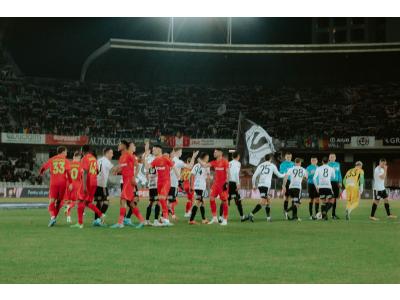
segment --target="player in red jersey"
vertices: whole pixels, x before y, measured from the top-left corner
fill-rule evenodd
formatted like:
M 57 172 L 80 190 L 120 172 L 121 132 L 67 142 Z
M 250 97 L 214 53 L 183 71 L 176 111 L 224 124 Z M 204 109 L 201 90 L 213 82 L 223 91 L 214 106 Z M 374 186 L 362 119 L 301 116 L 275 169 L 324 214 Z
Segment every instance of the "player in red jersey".
M 157 178 L 157 185 L 158 197 L 162 210 L 162 222 L 163 226 L 167 226 L 174 225 L 169 222 L 168 214 L 168 210 L 167 199 L 169 192 L 171 183 L 170 174 L 171 169 L 172 167 L 178 178 L 179 176 L 178 171 L 174 168 L 174 164 L 167 153 L 166 155 L 162 153 L 162 147 L 159 145 L 154 145 L 152 149 L 152 154 L 156 157 L 149 165 L 146 158 L 149 153 L 147 152 L 144 159 L 146 171 L 151 167 L 156 168 Z
M 94 155 L 90 151 L 90 146 L 85 144 L 82 148 L 82 153 L 83 157 L 81 161 L 81 173 L 80 184 L 78 192 L 78 204 L 77 202 L 78 223 L 70 226 L 73 228 L 83 228 L 83 216 L 85 208 L 86 207 L 90 208 L 94 212 L 101 217 L 95 220 L 93 223 L 94 226 L 104 226 L 104 220 L 105 216 L 93 203 L 94 197 L 97 187 L 97 176 L 98 172 L 97 165 L 97 160 Z
M 67 223 L 71 223 L 71 210 L 75 205 L 78 198 L 78 191 L 81 184 L 82 170 L 81 165 L 80 167 L 81 153 L 78 151 L 76 151 L 73 156 L 73 160 L 70 164 L 70 177 L 66 189 L 64 200 L 67 204 L 66 214 L 67 216 Z
M 185 213 L 184 217 L 189 218 L 191 214 L 191 209 L 193 205 L 194 196 L 194 192 L 193 191 L 190 187 L 191 168 L 184 168 L 181 173 L 181 178 L 183 181 L 183 189 L 185 192 L 187 196 L 187 200 L 185 209 Z M 185 164 L 189 165 L 191 161 L 191 157 L 188 157 Z
M 209 167 L 214 169 L 214 180 L 213 184 L 211 188 L 210 197 L 210 205 L 213 218 L 208 224 L 218 223 L 217 214 L 217 210 L 215 198 L 219 196 L 223 206 L 223 219 L 220 225 L 227 225 L 228 213 L 228 185 L 229 163 L 227 159 L 223 157 L 223 153 L 222 149 L 214 149 L 214 158 L 216 159 L 208 163 L 204 163 L 202 160 L 197 161 L 204 167 Z
M 41 167 L 39 173 L 41 177 L 48 168 L 50 172 L 49 202 L 50 201 L 48 208 L 51 217 L 49 222 L 48 227 L 54 226 L 56 222 L 56 218 L 62 205 L 62 203 L 66 189 L 67 181 L 69 177 L 70 164 L 67 158 L 67 150 L 65 146 L 61 146 L 57 148 L 57 155 L 52 157 L 45 163 Z
M 114 174 L 121 173 L 123 181 L 123 184 L 121 192 L 120 207 L 120 213 L 118 223 L 114 224 L 112 228 L 124 228 L 124 220 L 126 212 L 127 202 L 133 213 L 138 219 L 140 223 L 135 228 L 143 228 L 144 224 L 144 219 L 140 213 L 139 209 L 135 201 L 135 167 L 138 164 L 136 156 L 133 154 L 136 149 L 135 143 L 129 143 L 123 139 L 118 146 L 118 150 L 121 154 L 118 165 L 112 169 Z

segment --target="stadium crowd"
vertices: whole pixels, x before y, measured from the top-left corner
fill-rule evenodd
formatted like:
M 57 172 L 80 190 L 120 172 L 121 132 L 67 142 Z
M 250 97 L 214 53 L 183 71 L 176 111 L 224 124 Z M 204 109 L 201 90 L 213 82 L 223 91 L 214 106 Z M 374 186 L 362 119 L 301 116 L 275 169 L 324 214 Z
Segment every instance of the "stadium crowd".
M 18 182 L 31 185 L 38 185 L 42 184 L 42 178 L 39 176 L 37 176 L 37 172 L 35 172 L 35 163 L 33 157 L 28 153 L 21 153 L 16 156 L 10 156 L 6 153 L 0 150 L 0 182 Z
M 235 138 L 239 112 L 268 130 L 271 136 L 281 139 L 307 139 L 311 142 L 322 137 L 348 137 L 354 135 L 373 135 L 377 137 L 400 136 L 400 85 L 396 83 L 342 87 L 299 88 L 285 87 L 274 89 L 261 86 L 236 86 L 224 87 L 193 85 L 178 85 L 140 86 L 130 83 L 113 84 L 89 83 L 43 79 L 21 78 L 21 79 L 0 79 L 0 106 L 1 132 L 12 132 L 47 133 L 70 135 L 86 135 L 110 137 L 123 137 L 128 135 L 140 138 L 164 135 L 173 135 L 178 131 L 193 138 Z

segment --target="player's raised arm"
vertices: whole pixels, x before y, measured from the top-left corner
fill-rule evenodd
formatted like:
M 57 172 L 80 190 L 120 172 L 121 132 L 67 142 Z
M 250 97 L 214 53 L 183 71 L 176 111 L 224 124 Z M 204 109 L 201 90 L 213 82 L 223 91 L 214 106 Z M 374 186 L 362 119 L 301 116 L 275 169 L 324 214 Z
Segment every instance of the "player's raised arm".
M 195 160 L 199 153 L 199 151 L 194 151 L 192 155 L 190 163 L 188 164 L 186 164 L 186 162 L 184 167 L 187 168 L 191 169 L 193 167 Z
M 39 175 L 42 176 L 43 176 L 43 174 L 49 167 L 50 169 L 51 163 L 51 159 L 50 159 L 46 161 L 41 167 L 39 171 Z

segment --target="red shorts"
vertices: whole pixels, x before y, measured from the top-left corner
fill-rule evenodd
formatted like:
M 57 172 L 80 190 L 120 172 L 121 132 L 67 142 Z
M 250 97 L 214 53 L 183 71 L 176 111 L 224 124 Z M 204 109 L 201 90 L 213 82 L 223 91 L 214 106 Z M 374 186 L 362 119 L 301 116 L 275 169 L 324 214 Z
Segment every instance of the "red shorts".
M 97 188 L 97 185 L 87 185 L 86 193 L 84 193 L 83 188 L 83 184 L 81 184 L 78 193 L 78 200 L 82 200 L 84 201 L 91 202 L 94 200 L 94 196 Z
M 224 184 L 213 184 L 213 186 L 211 188 L 210 197 L 215 198 L 219 196 L 220 198 L 220 200 L 225 201 L 228 199 L 228 193 L 227 189 L 225 192 L 223 189 Z
M 134 200 L 134 187 L 132 184 L 132 178 L 131 178 L 128 177 L 123 179 L 123 183 L 120 197 L 125 200 L 130 201 Z
M 157 190 L 159 197 L 162 196 L 163 196 L 167 197 L 169 193 L 170 187 L 170 182 L 158 182 L 157 186 Z
M 66 186 L 66 192 L 65 190 L 64 200 L 78 201 L 78 197 L 79 185 L 75 185 L 73 184 L 71 192 L 69 189 L 69 185 Z
M 62 200 L 64 199 L 64 195 L 66 190 L 66 180 L 65 182 L 61 182 L 53 184 L 50 185 L 49 192 L 49 199 L 53 199 Z

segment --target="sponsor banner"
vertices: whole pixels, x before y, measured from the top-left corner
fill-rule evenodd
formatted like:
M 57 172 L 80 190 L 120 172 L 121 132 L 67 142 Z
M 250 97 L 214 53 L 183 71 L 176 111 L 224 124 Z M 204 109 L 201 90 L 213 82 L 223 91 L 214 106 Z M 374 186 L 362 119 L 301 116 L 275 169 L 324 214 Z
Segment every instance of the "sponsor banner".
M 298 148 L 298 141 L 294 139 L 288 139 L 290 140 L 286 140 L 285 143 L 285 147 L 288 148 Z
M 190 139 L 190 147 L 193 148 L 219 148 L 217 147 L 224 148 L 230 148 L 234 147 L 234 144 L 232 139 Z
M 373 136 L 354 136 L 356 137 L 351 137 L 351 147 L 354 148 L 374 148 L 375 146 L 375 137 Z
M 190 147 L 190 137 L 186 136 L 176 137 L 178 136 L 165 136 L 165 143 L 170 147 Z
M 0 197 L 7 198 L 47 198 L 49 194 L 49 189 L 46 187 L 7 187 L 3 188 L 0 188 Z
M 400 137 L 390 137 L 388 138 L 383 138 L 383 146 L 400 146 Z
M 43 134 L 34 134 L 14 133 L 1 133 L 1 141 L 2 143 L 23 144 L 45 144 L 45 135 Z
M 58 135 L 46 134 L 46 139 L 45 137 L 46 144 L 51 145 L 84 145 L 88 143 L 89 139 L 87 136 L 70 136 Z
M 319 139 L 318 143 L 319 147 L 320 150 L 339 149 L 344 147 L 344 144 L 348 144 L 351 142 L 351 138 L 346 139 L 332 138 L 321 138 L 323 139 Z
M 343 144 L 350 144 L 351 142 L 351 137 L 330 137 L 329 139 L 329 143 L 332 144 L 338 144 L 336 145 Z
M 132 138 L 132 137 L 119 138 L 99 137 L 90 137 L 89 140 L 89 144 L 95 146 L 117 146 L 121 140 L 124 140 L 133 141 L 136 143 L 143 144 L 148 141 L 149 142 L 153 144 L 157 143 L 159 142 L 155 139 Z

